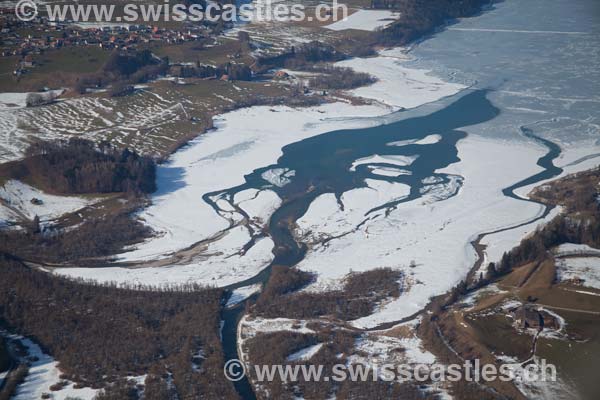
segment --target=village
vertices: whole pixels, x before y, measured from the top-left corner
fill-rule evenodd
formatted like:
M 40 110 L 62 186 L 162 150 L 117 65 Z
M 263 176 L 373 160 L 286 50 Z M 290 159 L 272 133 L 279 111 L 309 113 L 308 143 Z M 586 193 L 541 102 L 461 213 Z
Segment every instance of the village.
M 109 50 L 116 49 L 123 51 L 133 51 L 152 42 L 159 42 L 167 44 L 178 44 L 206 39 L 217 29 L 222 27 L 188 23 L 176 28 L 162 28 L 157 26 L 129 24 L 102 26 L 92 25 L 88 27 L 84 25 L 76 25 L 69 21 L 61 22 L 50 21 L 47 17 L 37 17 L 33 20 L 26 22 L 19 20 L 12 10 L 0 10 L 0 31 L 2 35 L 0 42 L 0 57 L 20 57 L 14 69 L 13 74 L 18 77 L 36 66 L 35 57 L 47 51 L 67 47 L 91 46 Z

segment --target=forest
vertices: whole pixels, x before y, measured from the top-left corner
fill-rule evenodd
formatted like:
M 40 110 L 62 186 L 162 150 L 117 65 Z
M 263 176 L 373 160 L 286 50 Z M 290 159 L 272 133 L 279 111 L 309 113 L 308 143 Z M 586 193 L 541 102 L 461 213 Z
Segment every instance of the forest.
M 47 352 L 60 361 L 61 377 L 84 386 L 107 389 L 101 399 L 137 399 L 137 391 L 126 378 L 147 374 L 144 399 L 197 399 L 237 399 L 233 386 L 222 375 L 223 357 L 219 335 L 220 307 L 223 295 L 222 290 L 192 284 L 160 289 L 97 284 L 60 278 L 27 266 L 14 257 L 1 254 L 0 263 L 3 278 L 0 282 L 0 326 L 31 338 Z
M 145 50 L 125 52 L 116 50 L 113 51 L 101 70 L 99 72 L 81 75 L 78 79 L 75 86 L 76 91 L 82 94 L 86 92 L 88 88 L 97 88 L 104 87 L 110 84 L 137 84 L 146 82 L 166 73 L 169 67 L 169 60 L 155 57 L 150 50 Z
M 300 68 L 310 64 L 325 61 L 338 61 L 347 57 L 342 53 L 336 50 L 333 46 L 317 41 L 313 41 L 300 46 L 293 46 L 287 51 L 280 54 L 258 57 L 254 67 L 257 72 L 264 72 L 270 69 L 279 67 L 294 68 Z
M 350 68 L 329 66 L 322 67 L 314 67 L 309 70 L 320 73 L 309 80 L 309 85 L 311 88 L 330 89 L 352 89 L 374 83 L 376 79 L 367 73 L 356 72 Z
M 270 318 L 284 317 L 299 319 L 305 319 L 324 316 L 331 316 L 345 321 L 363 317 L 372 313 L 377 304 L 383 300 L 392 297 L 399 297 L 401 290 L 400 282 L 403 276 L 402 272 L 388 268 L 381 268 L 359 273 L 352 273 L 347 277 L 343 290 L 324 292 L 294 292 L 311 282 L 313 278 L 309 273 L 293 268 L 274 266 L 269 280 L 262 293 L 256 302 L 254 311 L 259 315 Z
M 142 193 L 150 193 L 156 190 L 155 178 L 156 174 L 156 166 L 154 161 L 148 157 L 141 156 L 127 148 L 120 150 L 105 142 L 101 142 L 98 146 L 89 140 L 76 138 L 63 141 L 35 141 L 27 149 L 23 160 L 12 164 L 13 174 L 17 174 L 16 179 L 30 178 L 36 181 L 42 188 L 54 193 L 67 194 L 127 192 Z
M 377 33 L 377 42 L 386 45 L 405 45 L 426 35 L 434 33 L 436 29 L 455 18 L 469 17 L 478 13 L 484 5 L 489 4 L 490 0 L 431 0 L 427 1 L 413 0 L 372 0 L 372 7 L 378 9 L 384 9 L 401 10 L 400 18 L 389 26 Z
M 552 183 L 550 187 L 543 186 L 532 193 L 533 198 L 555 206 L 559 205 L 563 207 L 563 213 L 555 218 L 532 235 L 522 240 L 519 246 L 504 254 L 498 265 L 492 264 L 488 266 L 487 278 L 491 279 L 498 275 L 506 274 L 514 268 L 535 260 L 542 260 L 550 256 L 547 250 L 564 243 L 586 244 L 595 248 L 600 248 L 600 205 L 598 198 L 597 186 L 600 179 L 600 169 L 596 168 L 591 170 L 569 176 Z
M 38 219 L 31 222 L 31 228 L 27 230 L 0 230 L 0 252 L 5 252 L 33 262 L 52 263 L 76 262 L 81 266 L 94 266 L 98 263 L 93 259 L 119 253 L 124 246 L 131 245 L 151 236 L 153 231 L 131 216 L 135 202 L 128 207 L 105 215 L 100 218 L 87 219 L 74 229 L 41 229 Z

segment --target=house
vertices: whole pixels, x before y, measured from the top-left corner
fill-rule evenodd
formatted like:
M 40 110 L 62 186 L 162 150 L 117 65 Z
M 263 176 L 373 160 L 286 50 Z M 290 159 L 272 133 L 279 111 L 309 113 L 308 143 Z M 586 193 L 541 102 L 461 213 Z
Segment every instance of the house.
M 290 75 L 286 72 L 282 70 L 280 70 L 276 72 L 274 76 L 277 79 L 287 79 L 289 76 Z
M 544 327 L 544 318 L 537 309 L 533 306 L 528 304 L 523 305 L 518 307 L 511 312 L 514 318 L 515 322 L 520 329 L 535 329 L 541 331 Z

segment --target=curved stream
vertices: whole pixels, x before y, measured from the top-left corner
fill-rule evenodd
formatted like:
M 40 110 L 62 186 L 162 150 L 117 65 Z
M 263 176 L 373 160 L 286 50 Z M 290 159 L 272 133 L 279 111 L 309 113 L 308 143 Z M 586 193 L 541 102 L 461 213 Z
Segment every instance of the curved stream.
M 563 172 L 563 169 L 554 165 L 554 160 L 560 156 L 561 150 L 557 144 L 534 134 L 531 129 L 524 126 L 520 128 L 522 135 L 537 142 L 542 145 L 548 148 L 548 152 L 537 160 L 537 165 L 545 169 L 538 173 L 524 179 L 502 190 L 503 194 L 508 197 L 523 201 L 531 202 L 543 206 L 544 210 L 540 215 L 529 220 L 515 225 L 479 234 L 475 240 L 471 243 L 476 252 L 478 257 L 473 267 L 469 272 L 467 276 L 467 281 L 471 281 L 483 262 L 485 257 L 484 252 L 485 246 L 481 244 L 481 240 L 487 236 L 494 234 L 519 228 L 534 223 L 547 217 L 555 206 L 547 204 L 515 194 L 515 190 L 527 186 L 558 176 Z

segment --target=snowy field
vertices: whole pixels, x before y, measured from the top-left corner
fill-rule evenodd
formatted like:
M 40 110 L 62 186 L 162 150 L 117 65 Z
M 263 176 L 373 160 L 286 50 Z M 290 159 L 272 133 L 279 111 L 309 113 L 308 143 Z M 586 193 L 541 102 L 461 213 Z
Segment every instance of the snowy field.
M 61 196 L 51 195 L 41 191 L 31 186 L 16 180 L 10 180 L 0 187 L 0 198 L 4 204 L 0 204 L 0 227 L 6 225 L 13 224 L 24 218 L 31 220 L 37 215 L 41 222 L 47 223 L 65 214 L 74 212 L 94 203 L 95 200 L 72 196 Z
M 557 257 L 570 256 L 600 256 L 600 249 L 596 249 L 584 244 L 565 243 L 560 245 L 555 248 L 554 252 Z
M 319 274 L 312 291 L 336 287 L 351 270 L 357 272 L 385 266 L 405 269 L 404 293 L 398 299 L 381 305 L 374 315 L 353 322 L 358 326 L 371 327 L 383 322 L 398 320 L 421 309 L 432 295 L 446 291 L 465 275 L 476 258 L 470 243 L 478 234 L 525 223 L 543 212 L 539 205 L 502 196 L 502 189 L 542 170 L 535 163 L 548 149 L 524 139 L 519 128 L 526 126 L 553 140 L 563 138 L 567 150 L 556 163 L 571 172 L 595 165 L 598 160 L 584 157 L 600 151 L 596 142 L 584 146 L 580 140 L 599 132 L 592 111 L 598 100 L 594 84 L 577 87 L 581 94 L 562 94 L 569 89 L 555 79 L 558 70 L 564 75 L 575 68 L 579 78 L 590 71 L 568 63 L 578 55 L 569 53 L 569 61 L 561 58 L 572 43 L 559 43 L 556 51 L 531 36 L 519 36 L 501 43 L 508 48 L 493 48 L 485 32 L 449 31 L 419 44 L 408 56 L 406 49 L 383 50 L 377 57 L 349 59 L 336 64 L 375 75 L 376 83 L 350 92 L 372 101 L 370 105 L 356 106 L 343 102 L 304 109 L 281 107 L 254 107 L 224 114 L 216 119 L 216 129 L 192 141 L 158 169 L 158 192 L 153 195 L 153 204 L 139 215 L 160 235 L 119 256 L 121 261 L 146 262 L 161 259 L 165 265 L 149 268 L 59 269 L 57 273 L 99 280 L 159 284 L 191 281 L 222 286 L 253 277 L 271 261 L 273 242 L 268 238 L 259 239 L 248 249 L 240 251 L 252 238 L 252 231 L 263 227 L 280 200 L 271 189 L 293 179 L 290 171 L 269 171 L 263 175 L 265 186 L 259 191 L 241 193 L 234 199 L 213 199 L 219 208 L 215 210 L 201 198 L 205 194 L 244 183 L 243 175 L 275 162 L 285 145 L 331 130 L 374 126 L 390 120 L 389 111 L 413 108 L 451 96 L 472 84 L 479 88 L 493 88 L 488 97 L 502 112 L 492 122 L 464 129 L 470 135 L 458 143 L 460 161 L 439 172 L 453 174 L 457 179 L 446 184 L 429 181 L 421 199 L 401 204 L 386 217 L 383 212 L 371 213 L 365 222 L 365 211 L 387 200 L 402 198 L 408 191 L 403 185 L 383 185 L 373 178 L 368 187 L 343 193 L 343 211 L 331 195 L 318 196 L 300 221 L 298 234 L 313 245 L 299 267 Z M 104 123 L 102 133 L 124 128 L 132 119 L 129 113 L 111 118 L 118 105 L 97 99 L 83 99 L 94 103 L 93 110 L 106 106 L 106 112 L 80 117 L 86 105 L 62 102 L 45 111 L 42 121 L 67 120 L 66 127 L 56 129 L 56 123 L 35 125 L 44 133 L 43 126 L 53 126 L 54 132 L 71 129 L 69 120 L 86 125 Z M 136 114 L 172 118 L 158 110 L 177 111 L 178 118 L 184 118 L 190 99 L 175 100 L 140 92 L 146 103 Z M 494 259 L 539 225 L 530 224 L 511 231 L 486 238 L 488 260 Z M 495 25 L 496 11 L 457 23 L 454 28 L 487 28 L 476 24 Z M 375 29 L 382 18 L 362 13 L 355 15 L 352 29 Z M 405 173 L 408 160 L 394 160 L 397 168 L 379 167 L 373 170 L 382 176 Z M 522 41 L 556 58 L 556 63 L 522 53 Z M 242 226 L 238 206 L 248 214 L 252 229 Z M 337 236 L 325 246 L 318 246 L 319 238 Z M 373 154 L 370 159 L 355 161 L 369 164 L 382 155 Z M 530 187 L 518 190 L 519 196 L 526 196 Z M 29 110 L 18 109 L 22 121 Z M 281 43 L 291 41 L 289 29 Z M 497 6 L 510 9 L 513 5 L 506 2 Z M 504 65 L 503 75 L 498 76 L 498 65 Z M 458 195 L 445 199 L 459 187 Z M 174 253 L 185 255 L 172 261 Z M 408 143 L 396 142 L 389 145 L 403 146 Z M 440 140 L 432 134 L 428 141 Z M 130 130 L 135 137 L 140 129 Z M 282 33 L 273 29 L 273 37 Z
M 580 282 L 581 286 L 592 288 L 600 290 L 600 257 L 569 257 L 557 259 L 556 267 L 557 269 L 557 279 L 561 282 Z
M 546 217 L 532 223 L 513 229 L 488 235 L 483 238 L 480 243 L 486 246 L 484 252 L 486 257 L 479 272 L 483 272 L 485 275 L 485 271 L 489 262 L 499 262 L 501 259 L 504 253 L 509 251 L 518 245 L 521 241 L 523 239 L 534 232 L 538 228 L 549 222 L 561 212 L 560 207 L 555 207 Z M 543 211 L 541 207 L 539 211 Z
M 352 29 L 367 31 L 374 31 L 385 27 L 399 18 L 399 13 L 387 10 L 358 10 L 347 17 L 343 19 L 326 26 L 327 29 L 336 31 Z
M 415 335 L 414 330 L 420 319 L 418 318 L 407 323 L 396 325 L 393 329 L 371 333 L 365 333 L 355 342 L 355 349 L 361 354 L 351 356 L 349 361 L 352 363 L 360 363 L 366 365 L 375 365 L 393 364 L 397 365 L 406 364 L 432 364 L 436 362 L 435 356 L 431 353 L 423 348 L 421 340 Z M 399 328 L 406 328 L 406 336 L 392 335 L 389 332 Z
M 25 107 L 25 99 L 28 93 L 0 93 L 0 163 L 20 158 L 33 137 L 47 140 L 66 139 L 76 136 L 99 141 L 105 139 L 120 144 L 126 144 L 138 151 L 155 155 L 159 147 L 172 144 L 180 133 L 177 124 L 189 122 L 188 110 L 192 110 L 197 99 L 193 99 L 170 87 L 139 90 L 126 98 L 103 98 L 92 95 L 77 98 L 59 99 L 54 103 L 37 107 Z

